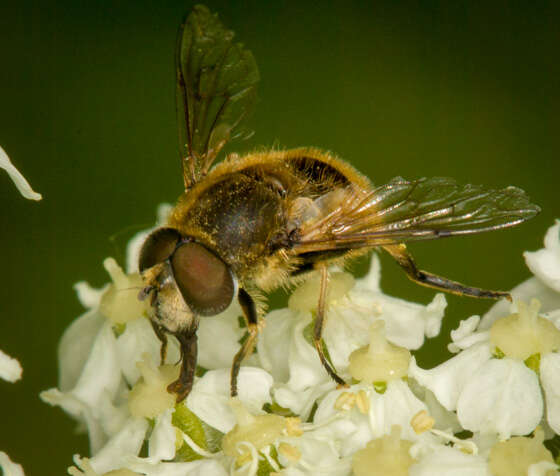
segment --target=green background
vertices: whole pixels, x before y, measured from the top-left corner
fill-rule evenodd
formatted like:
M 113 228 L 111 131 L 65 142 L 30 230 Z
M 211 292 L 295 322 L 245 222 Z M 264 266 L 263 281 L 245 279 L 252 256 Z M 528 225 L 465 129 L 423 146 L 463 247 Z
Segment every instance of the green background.
M 520 253 L 540 248 L 544 233 L 558 213 L 559 156 L 559 11 L 556 2 L 416 2 L 408 5 L 392 2 L 208 2 L 254 53 L 260 68 L 259 104 L 251 122 L 257 133 L 250 141 L 235 144 L 230 150 L 246 151 L 258 145 L 283 147 L 316 146 L 336 152 L 379 184 L 393 177 L 452 176 L 460 181 L 502 187 L 514 184 L 523 188 L 544 209 L 540 216 L 519 228 L 465 238 L 420 243 L 411 247 L 421 267 L 474 286 L 508 289 L 530 276 Z M 71 285 L 83 279 L 98 287 L 108 280 L 101 261 L 110 254 L 122 262 L 125 242 L 133 232 L 153 223 L 157 203 L 176 200 L 182 186 L 176 142 L 173 56 L 176 28 L 192 4 L 177 1 L 153 2 L 135 0 L 84 2 L 2 2 L 0 12 L 0 143 L 44 200 L 39 203 L 23 200 L 5 174 L 0 174 L 2 282 L 0 288 L 0 348 L 21 360 L 25 378 L 14 385 L 0 381 L 0 448 L 24 466 L 28 475 L 64 474 L 73 453 L 87 454 L 87 437 L 74 435 L 74 423 L 60 411 L 39 401 L 37 392 L 57 385 L 56 344 L 66 326 L 82 312 Z M 490 303 L 450 296 L 443 335 L 420 354 L 421 365 L 432 366 L 445 356 L 444 341 L 460 319 L 485 311 Z M 383 287 L 392 295 L 427 303 L 435 293 L 411 284 L 394 263 L 383 257 Z

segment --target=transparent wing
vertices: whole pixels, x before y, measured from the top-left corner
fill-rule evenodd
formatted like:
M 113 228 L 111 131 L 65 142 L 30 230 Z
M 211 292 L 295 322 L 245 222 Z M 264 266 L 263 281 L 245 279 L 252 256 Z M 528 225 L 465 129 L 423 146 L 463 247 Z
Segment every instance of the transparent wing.
M 231 139 L 248 133 L 241 128 L 242 121 L 252 110 L 256 97 L 256 85 L 259 79 L 258 69 L 251 52 L 243 48 L 242 44 L 234 42 L 234 33 L 224 27 L 215 14 L 211 13 L 206 6 L 196 5 L 180 29 L 178 35 L 176 54 L 177 89 L 176 93 L 180 148 L 186 189 L 190 187 L 206 173 L 221 149 Z
M 320 220 L 301 229 L 295 248 L 298 253 L 324 251 L 336 249 L 382 246 L 402 242 L 423 240 L 488 231 L 516 225 L 534 216 L 540 211 L 539 207 L 531 203 L 523 190 L 512 186 L 499 190 L 487 190 L 480 186 L 458 184 L 451 178 L 434 177 L 408 181 L 398 177 L 368 193 L 350 188 L 344 202 Z

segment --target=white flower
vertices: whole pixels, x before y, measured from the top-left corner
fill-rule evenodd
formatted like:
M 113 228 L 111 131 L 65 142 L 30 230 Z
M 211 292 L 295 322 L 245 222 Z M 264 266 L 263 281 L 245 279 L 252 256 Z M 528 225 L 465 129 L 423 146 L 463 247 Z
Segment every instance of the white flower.
M 445 296 L 439 292 L 430 303 L 425 306 L 389 296 L 382 292 L 380 286 L 380 263 L 377 255 L 373 253 L 369 272 L 364 278 L 356 280 L 355 285 L 342 297 L 329 305 L 327 309 L 327 323 L 324 330 L 324 338 L 334 364 L 343 367 L 347 364 L 348 355 L 356 349 L 368 344 L 370 325 L 376 320 L 384 320 L 387 340 L 396 345 L 412 350 L 420 348 L 427 337 L 436 337 L 439 333 L 446 304 Z M 319 294 L 314 292 L 315 297 Z
M 75 288 L 87 311 L 68 328 L 60 343 L 60 388 L 43 392 L 42 399 L 71 413 L 90 434 L 91 458 L 76 457 L 69 474 L 80 476 L 207 476 L 253 476 L 273 472 L 285 476 L 339 476 L 362 475 L 405 476 L 519 476 L 551 476 L 557 472 L 549 451 L 543 446 L 544 434 L 537 426 L 540 422 L 549 438 L 560 429 L 560 335 L 560 299 L 557 292 L 534 277 L 521 285 L 513 293 L 528 298 L 534 291 L 545 298 L 548 314 L 540 317 L 534 304 L 528 307 L 517 301 L 509 310 L 499 303 L 481 320 L 477 315 L 463 321 L 452 334 L 451 351 L 458 354 L 432 370 L 419 369 L 410 351 L 422 346 L 426 338 L 438 335 L 446 303 L 439 293 L 427 307 L 388 296 L 379 289 L 379 261 L 374 256 L 369 274 L 361 280 L 336 270 L 331 271 L 327 295 L 327 315 L 324 333 L 327 354 L 341 376 L 353 385 L 338 389 L 321 364 L 312 342 L 312 326 L 318 298 L 318 276 L 312 275 L 291 296 L 288 307 L 266 314 L 256 353 L 250 356 L 239 371 L 238 398 L 230 399 L 231 364 L 246 330 L 238 321 L 242 311 L 236 302 L 220 315 L 200 320 L 197 376 L 189 396 L 178 405 L 166 386 L 178 377 L 180 354 L 176 339 L 170 335 L 166 361 L 161 363 L 160 344 L 146 315 L 146 303 L 136 299 L 142 283 L 136 273 L 139 249 L 150 230 L 145 230 L 132 240 L 127 251 L 127 275 L 111 259 L 104 262 L 114 282 L 97 291 L 82 282 Z M 463 441 L 454 435 L 465 429 L 473 431 L 473 437 Z M 544 419 L 543 390 L 547 413 Z
M 6 171 L 20 192 L 25 198 L 33 200 L 42 200 L 42 195 L 34 191 L 33 190 L 27 181 L 19 171 L 15 167 L 11 162 L 8 156 L 1 146 L 0 148 L 0 168 L 6 170 Z
M 457 403 L 457 414 L 460 422 L 465 429 L 487 433 L 498 433 L 501 438 L 507 438 L 513 435 L 523 435 L 531 432 L 541 420 L 543 411 L 543 403 L 536 374 L 522 363 L 513 359 L 505 358 L 503 359 L 492 359 L 480 368 L 463 389 Z
M 555 225 L 549 228 L 544 239 L 545 248 L 534 252 L 527 251 L 523 253 L 527 265 L 535 276 L 528 279 L 511 290 L 514 301 L 523 301 L 528 302 L 533 298 L 538 298 L 541 304 L 541 309 L 544 314 L 560 308 L 560 221 L 557 220 Z M 485 314 L 479 327 L 482 330 L 489 329 L 495 320 L 508 314 L 510 309 L 510 303 L 505 300 L 501 300 L 497 303 Z
M 323 336 L 329 356 L 339 375 L 349 380 L 349 357 L 352 352 L 369 344 L 369 328 L 375 322 L 384 322 L 386 338 L 390 343 L 409 349 L 418 349 L 427 337 L 435 337 L 439 332 L 446 304 L 444 296 L 439 293 L 427 307 L 382 294 L 380 287 L 380 266 L 378 257 L 373 255 L 369 272 L 364 278 L 356 280 L 347 273 L 336 271 L 330 273 L 327 297 L 327 315 Z M 322 366 L 310 339 L 312 312 L 316 309 L 319 284 L 319 275 L 313 275 L 290 296 L 289 308 L 273 311 L 265 317 L 265 327 L 259 336 L 257 347 L 260 364 L 275 377 L 274 397 L 277 403 L 306 418 L 316 400 L 324 393 L 334 388 L 334 384 Z
M 415 396 L 405 382 L 401 380 L 397 380 L 388 383 L 384 393 L 378 393 L 372 385 L 360 384 L 354 385 L 347 389 L 334 390 L 326 395 L 318 406 L 313 421 L 315 425 L 324 425 L 323 431 L 328 430 L 331 437 L 338 442 L 342 456 L 350 455 L 359 449 L 363 448 L 366 442 L 390 434 L 392 427 L 397 424 L 402 430 L 404 437 L 408 439 L 414 439 L 416 435 L 410 423 L 412 418 L 421 410 L 426 410 L 426 405 Z
M 460 422 L 465 429 L 487 433 L 498 433 L 501 438 L 530 433 L 542 419 L 544 407 L 538 372 L 547 403 L 547 422 L 557 433 L 560 428 L 560 395 L 558 391 L 560 360 L 556 351 L 560 349 L 560 333 L 550 320 L 538 315 L 539 302 L 533 301 L 530 307 L 519 301 L 511 308 L 518 311 L 507 317 L 495 320 L 490 330 L 476 331 L 479 317 L 474 317 L 462 322 L 458 330 L 452 333 L 452 350 L 464 349 L 457 356 L 430 370 L 421 370 L 413 360 L 410 373 L 422 385 L 430 389 L 447 410 L 456 410 Z M 493 352 L 497 353 L 499 358 L 493 358 Z

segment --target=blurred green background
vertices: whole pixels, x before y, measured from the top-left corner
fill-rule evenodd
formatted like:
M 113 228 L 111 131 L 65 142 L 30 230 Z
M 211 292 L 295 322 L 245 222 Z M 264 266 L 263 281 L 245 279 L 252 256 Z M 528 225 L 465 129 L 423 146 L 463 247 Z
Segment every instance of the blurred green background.
M 230 150 L 246 151 L 258 145 L 287 147 L 316 146 L 336 152 L 379 184 L 398 174 L 408 178 L 439 175 L 456 177 L 460 181 L 499 187 L 515 184 L 525 189 L 544 210 L 536 219 L 516 229 L 457 239 L 420 243 L 411 247 L 421 267 L 474 286 L 509 289 L 529 276 L 520 253 L 539 248 L 546 230 L 558 213 L 560 76 L 559 2 L 415 2 L 409 6 L 391 1 L 255 2 L 207 2 L 256 55 L 262 76 L 256 113 L 251 120 L 257 134 L 246 143 L 236 143 Z M 157 203 L 176 200 L 182 186 L 176 142 L 173 54 L 177 26 L 192 4 L 182 1 L 132 1 L 1 2 L 0 13 L 0 144 L 44 199 L 40 204 L 23 200 L 5 174 L 0 172 L 2 273 L 0 292 L 0 348 L 21 360 L 25 378 L 14 385 L 0 381 L 0 448 L 24 466 L 28 475 L 64 475 L 73 453 L 87 454 L 87 437 L 74 435 L 74 423 L 60 411 L 38 401 L 38 392 L 57 385 L 56 344 L 66 326 L 82 312 L 71 285 L 83 278 L 98 287 L 108 280 L 101 261 L 110 254 L 122 262 L 127 237 L 153 222 Z M 422 365 L 432 366 L 444 357 L 447 336 L 461 318 L 485 311 L 491 303 L 450 296 L 443 335 L 418 355 Z M 383 287 L 394 295 L 427 303 L 435 293 L 410 283 L 394 263 L 383 257 Z

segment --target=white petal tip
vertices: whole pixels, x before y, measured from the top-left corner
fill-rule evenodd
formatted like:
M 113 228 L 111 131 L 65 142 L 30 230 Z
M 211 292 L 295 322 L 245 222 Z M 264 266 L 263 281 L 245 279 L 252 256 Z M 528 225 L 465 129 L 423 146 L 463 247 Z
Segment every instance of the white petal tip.
M 21 379 L 22 375 L 22 369 L 21 365 L 18 360 L 9 356 L 0 350 L 0 378 L 1 378 L 9 382 L 13 383 Z
M 37 201 L 42 199 L 42 194 L 35 192 L 25 178 L 16 168 L 11 162 L 8 156 L 0 146 L 0 168 L 4 168 L 12 180 L 23 197 L 28 199 Z

